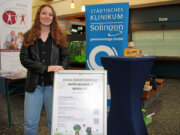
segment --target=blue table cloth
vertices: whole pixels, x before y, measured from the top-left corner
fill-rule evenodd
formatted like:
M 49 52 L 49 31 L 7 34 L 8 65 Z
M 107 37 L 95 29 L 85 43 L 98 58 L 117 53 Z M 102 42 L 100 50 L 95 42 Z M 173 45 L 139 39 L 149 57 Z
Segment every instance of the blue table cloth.
M 141 108 L 141 100 L 144 84 L 147 77 L 153 65 L 155 58 L 153 57 L 131 57 L 111 56 L 105 56 L 100 58 L 104 67 L 107 70 L 110 87 L 111 97 L 111 104 L 110 111 L 108 116 L 108 120 L 107 131 L 108 135 L 148 135 L 147 130 L 144 122 L 142 113 Z

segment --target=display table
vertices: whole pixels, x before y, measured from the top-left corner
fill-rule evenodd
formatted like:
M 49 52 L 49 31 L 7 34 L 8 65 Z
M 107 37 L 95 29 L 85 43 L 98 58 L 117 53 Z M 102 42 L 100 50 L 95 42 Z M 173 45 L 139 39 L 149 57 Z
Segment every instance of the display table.
M 158 85 L 156 90 L 152 89 L 148 91 L 143 91 L 142 98 L 144 100 L 150 99 L 150 98 L 158 93 L 163 86 L 164 84 L 164 79 L 157 79 L 155 80 L 161 84 L 159 85 Z
M 9 125 L 10 127 L 14 125 L 16 125 L 12 123 L 11 109 L 10 96 L 17 96 L 17 95 L 22 94 L 24 94 L 24 89 L 25 82 L 26 76 L 26 74 L 22 73 L 8 73 L 8 74 L 0 72 L 0 94 L 5 94 L 7 99 L 7 103 L 8 115 L 8 119 Z M 22 93 L 19 93 L 18 92 L 20 91 L 20 92 Z M 16 93 L 17 93 L 19 94 L 16 95 Z M 22 90 L 23 90 L 23 91 L 21 91 L 19 90 Z
M 155 58 L 153 57 L 132 57 L 110 56 L 106 56 L 101 58 L 102 63 L 104 67 L 108 72 L 108 77 L 110 86 L 111 96 L 111 106 L 108 118 L 108 135 L 148 135 L 147 130 L 145 126 L 141 109 L 141 99 L 145 81 L 153 65 Z

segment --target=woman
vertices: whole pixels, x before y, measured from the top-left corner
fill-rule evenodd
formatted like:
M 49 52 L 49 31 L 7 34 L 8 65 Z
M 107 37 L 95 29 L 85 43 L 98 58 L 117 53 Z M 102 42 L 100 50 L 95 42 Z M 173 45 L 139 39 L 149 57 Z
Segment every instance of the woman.
M 53 90 L 52 86 L 53 82 L 53 72 L 61 71 L 68 68 L 69 62 L 69 55 L 68 51 L 66 47 L 66 38 L 62 31 L 58 25 L 55 12 L 53 8 L 49 5 L 42 5 L 38 10 L 36 16 L 34 24 L 30 30 L 24 35 L 24 39 L 23 44 L 21 48 L 20 55 L 20 60 L 22 65 L 28 70 L 27 75 L 25 90 L 26 90 L 25 95 L 24 112 L 24 116 L 25 122 L 24 129 L 25 135 L 37 135 L 40 116 L 43 104 L 44 104 L 47 116 L 48 125 L 49 129 L 49 135 L 50 135 L 51 131 L 51 124 L 52 104 L 52 100 Z
M 14 42 L 15 49 L 20 49 L 22 44 L 23 38 L 23 33 L 21 32 L 19 32 Z

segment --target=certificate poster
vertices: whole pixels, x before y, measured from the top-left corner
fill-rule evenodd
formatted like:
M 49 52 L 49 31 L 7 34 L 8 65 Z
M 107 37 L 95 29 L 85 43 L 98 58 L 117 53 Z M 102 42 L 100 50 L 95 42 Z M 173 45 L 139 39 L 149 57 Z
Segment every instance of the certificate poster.
M 106 98 L 107 89 L 106 91 L 107 77 L 107 72 L 103 70 L 102 71 L 82 70 L 84 71 L 74 70 L 69 70 L 67 71 L 63 71 L 55 73 L 54 80 L 53 106 L 52 125 L 52 135 L 107 135 L 107 119 L 106 112 L 107 114 L 106 105 L 107 107 Z

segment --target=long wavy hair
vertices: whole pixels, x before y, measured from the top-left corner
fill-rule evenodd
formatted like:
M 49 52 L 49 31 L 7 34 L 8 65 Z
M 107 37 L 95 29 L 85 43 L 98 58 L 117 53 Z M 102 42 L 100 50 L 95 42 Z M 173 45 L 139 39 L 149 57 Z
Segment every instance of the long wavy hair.
M 40 15 L 41 11 L 44 7 L 48 7 L 52 9 L 53 15 L 53 20 L 50 26 L 50 29 L 51 35 L 56 44 L 60 46 L 62 48 L 66 47 L 66 36 L 63 32 L 59 25 L 58 24 L 56 14 L 52 6 L 47 4 L 43 5 L 41 5 L 37 11 L 34 23 L 31 28 L 31 29 L 26 32 L 24 36 L 24 40 L 23 42 L 26 48 L 27 47 L 31 45 L 34 45 L 38 37 L 39 39 L 41 35 L 41 29 L 40 24 L 41 26 L 40 19 Z

